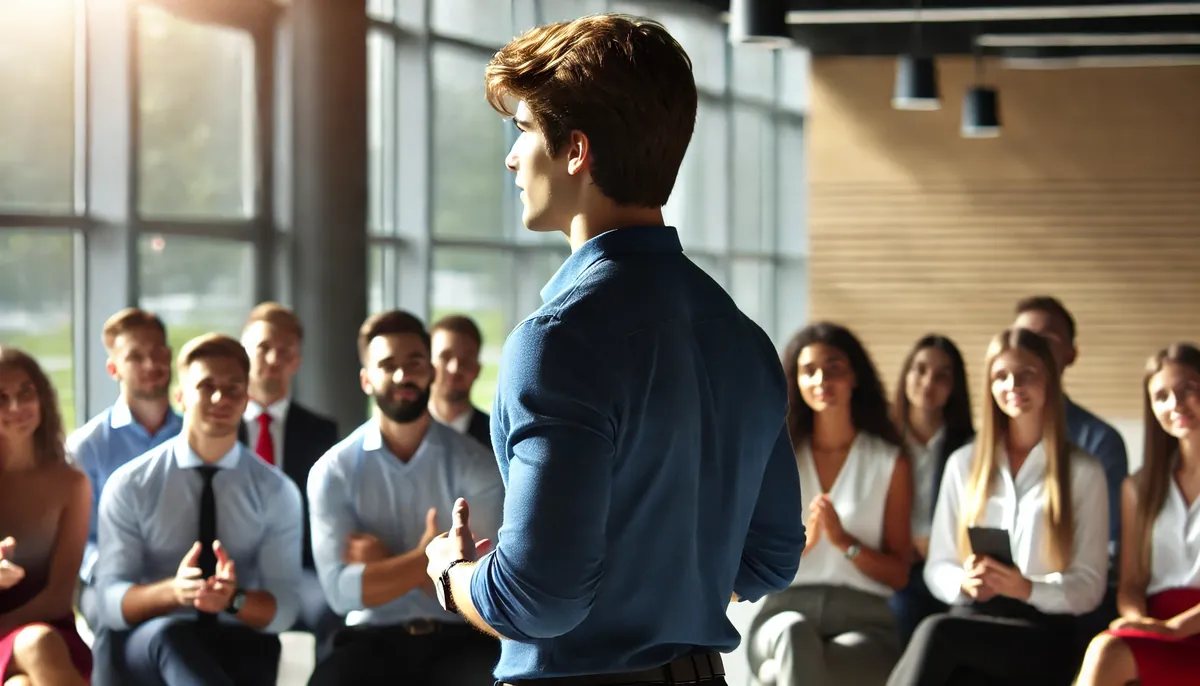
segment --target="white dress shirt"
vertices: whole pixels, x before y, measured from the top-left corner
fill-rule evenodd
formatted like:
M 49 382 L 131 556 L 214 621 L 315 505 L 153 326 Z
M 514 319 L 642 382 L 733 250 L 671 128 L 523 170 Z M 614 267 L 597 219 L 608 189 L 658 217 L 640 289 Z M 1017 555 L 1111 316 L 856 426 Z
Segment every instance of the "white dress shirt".
M 871 434 L 859 432 L 854 440 L 844 463 L 828 493 L 845 531 L 866 547 L 879 550 L 882 545 L 887 498 L 899 448 Z M 895 590 L 866 575 L 839 549 L 830 542 L 828 536 L 823 536 L 801 560 L 792 586 L 837 585 L 889 598 Z M 812 500 L 823 492 L 809 443 L 805 442 L 797 452 L 800 486 L 805 503 L 803 514 L 804 522 L 810 516 Z
M 938 458 L 944 441 L 945 431 L 943 426 L 927 443 L 922 443 L 914 439 L 910 434 L 905 437 L 906 450 L 911 462 L 913 474 L 913 491 L 911 525 L 911 534 L 914 539 L 930 537 L 935 490 L 934 477 Z
M 454 419 L 443 423 L 453 429 L 460 434 L 465 434 L 469 427 L 475 412 L 473 408 L 464 412 Z
M 1155 520 L 1152 533 L 1150 575 L 1145 595 L 1150 596 L 1162 591 L 1174 588 L 1200 588 L 1200 498 L 1193 501 L 1189 507 L 1175 479 L 1171 477 L 1163 507 Z
M 1014 561 L 1020 572 L 1033 583 L 1029 604 L 1042 612 L 1080 615 L 1091 611 L 1099 605 L 1105 592 L 1108 563 L 1107 542 L 1108 502 L 1104 470 L 1096 459 L 1075 447 L 1070 454 L 1071 497 L 1075 528 L 1072 553 L 1066 571 L 1052 570 L 1045 548 L 1045 507 L 1047 495 L 1043 484 L 1047 458 L 1040 442 L 1030 453 L 1015 476 L 1011 472 L 1003 445 L 997 447 L 997 472 L 981 518 L 975 526 L 1003 528 L 1009 532 Z M 966 557 L 958 549 L 959 518 L 968 499 L 966 490 L 975 445 L 968 444 L 955 452 L 948 461 L 933 519 L 928 560 L 924 572 L 925 582 L 934 596 L 947 603 L 967 603 L 970 599 L 960 589 L 966 575 L 961 562 Z
M 256 449 L 260 428 L 258 417 L 265 412 L 272 418 L 269 425 L 273 442 L 275 466 L 282 470 L 285 456 L 284 449 L 285 423 L 291 401 L 290 397 L 284 397 L 265 408 L 253 399 L 249 401 L 243 417 L 247 433 L 247 445 L 253 453 Z

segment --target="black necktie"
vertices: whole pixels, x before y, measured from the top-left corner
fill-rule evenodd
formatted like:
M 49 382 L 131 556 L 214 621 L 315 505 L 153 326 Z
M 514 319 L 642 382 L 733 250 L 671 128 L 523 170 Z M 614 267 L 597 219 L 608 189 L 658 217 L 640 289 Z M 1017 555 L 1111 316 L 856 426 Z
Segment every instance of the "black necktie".
M 215 576 L 217 560 L 213 545 L 217 537 L 217 523 L 215 497 L 213 486 L 213 478 L 218 471 L 216 467 L 206 466 L 197 468 L 203 479 L 203 486 L 200 499 L 199 534 L 198 539 L 201 546 L 199 565 L 204 579 Z M 212 614 L 201 612 L 198 620 L 203 623 L 215 623 L 217 617 Z

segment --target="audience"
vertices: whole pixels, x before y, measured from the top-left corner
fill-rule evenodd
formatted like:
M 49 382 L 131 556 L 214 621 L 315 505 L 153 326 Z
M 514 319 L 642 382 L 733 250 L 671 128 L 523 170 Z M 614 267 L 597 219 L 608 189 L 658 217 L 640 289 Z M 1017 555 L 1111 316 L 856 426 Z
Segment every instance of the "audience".
M 1200 366 L 1200 350 L 1190 344 L 1178 343 L 1153 355 L 1147 363 L 1144 388 L 1145 423 L 1145 447 L 1143 467 L 1123 485 L 1121 505 L 1123 538 L 1118 606 L 1121 615 L 1109 631 L 1096 637 L 1090 645 L 1077 686 L 1123 686 L 1134 682 L 1146 686 L 1182 686 L 1195 683 L 1200 676 L 1200 521 L 1195 504 L 1200 496 Z
M 913 492 L 911 525 L 914 561 L 910 571 L 908 585 L 893 595 L 890 602 L 902 643 L 907 644 L 915 627 L 927 616 L 946 611 L 947 606 L 932 596 L 923 579 L 924 561 L 927 556 L 934 505 L 949 455 L 974 438 L 974 428 L 964 362 L 954 342 L 944 336 L 930 334 L 919 339 L 903 363 L 893 403 L 893 420 L 904 439 L 905 450 L 911 462 L 913 475 Z
M 301 348 L 304 331 L 300 320 L 292 311 L 277 303 L 266 301 L 253 309 L 243 329 L 241 341 L 250 359 L 249 398 L 238 438 L 267 463 L 281 470 L 297 487 L 304 497 L 310 471 L 317 460 L 337 442 L 339 435 L 336 423 L 298 403 L 292 397 L 292 380 L 302 364 Z M 304 532 L 302 546 L 303 568 L 299 590 L 300 606 L 296 629 L 312 632 L 315 638 L 315 657 L 318 662 L 331 653 L 333 636 L 343 620 L 332 611 L 324 595 L 313 564 L 307 500 L 305 496 L 303 515 Z
M 67 450 L 72 462 L 87 475 L 92 487 L 92 508 L 87 546 L 79 575 L 81 582 L 79 608 L 95 636 L 93 648 L 98 651 L 106 649 L 105 633 L 98 616 L 98 600 L 95 596 L 93 572 L 97 553 L 97 513 L 103 489 L 109 477 L 117 468 L 177 435 L 182 425 L 182 419 L 170 406 L 168 393 L 171 380 L 171 351 L 167 343 L 166 327 L 158 316 L 137 308 L 126 308 L 111 316 L 104 324 L 102 340 L 108 355 L 106 371 L 118 383 L 119 393 L 116 402 L 75 431 L 67 438 Z
M 1077 617 L 1096 609 L 1104 593 L 1107 560 L 1105 527 L 1107 502 L 1103 470 L 1095 459 L 1070 443 L 1065 426 L 1065 405 L 1055 360 L 1046 339 L 1027 330 L 1013 328 L 998 335 L 989 346 L 984 371 L 987 402 L 977 440 L 955 452 L 947 464 L 935 511 L 924 578 L 934 596 L 952 606 L 951 613 L 932 616 L 920 623 L 888 684 L 937 686 L 961 683 L 966 678 L 1001 684 L 1069 684 L 1079 664 Z M 974 551 L 972 534 L 977 527 L 1005 529 L 1009 550 Z M 1003 558 L 1011 552 L 1011 567 Z
M 490 686 L 500 642 L 473 629 L 458 616 L 441 609 L 426 574 L 425 546 L 440 532 L 448 530 L 455 500 L 464 496 L 470 504 L 470 525 L 477 538 L 495 540 L 502 516 L 504 489 L 494 456 L 477 441 L 431 419 L 428 406 L 436 374 L 430 357 L 430 338 L 422 323 L 407 312 L 391 311 L 368 318 L 358 336 L 362 390 L 375 401 L 375 415 L 323 457 L 312 470 L 308 485 L 315 562 L 326 594 L 337 613 L 348 613 L 347 627 L 338 634 L 332 655 L 317 666 L 309 685 L 423 683 Z
M 778 686 L 884 684 L 900 652 L 895 622 L 887 601 L 893 592 L 907 585 L 912 544 L 910 534 L 912 479 L 910 463 L 902 454 L 900 436 L 889 417 L 887 402 L 875 368 L 859 341 L 848 329 L 824 322 L 802 329 L 787 346 L 783 362 L 788 381 L 790 406 L 787 422 L 797 457 L 808 543 L 790 589 L 767 598 L 749 631 L 748 652 L 753 671 L 762 682 Z
M 102 622 L 111 630 L 123 664 L 113 665 L 122 683 L 179 685 L 274 684 L 281 650 L 277 634 L 293 625 L 298 612 L 303 528 L 301 497 L 296 485 L 236 440 L 246 403 L 250 360 L 238 340 L 210 333 L 188 342 L 177 357 L 178 401 L 184 413 L 181 435 L 116 470 L 104 487 L 99 510 L 99 557 L 95 573 Z
M 470 435 L 491 451 L 490 416 L 472 405 L 470 398 L 472 388 L 480 373 L 479 357 L 482 345 L 482 335 L 476 323 L 465 315 L 450 315 L 440 319 L 430 328 L 432 356 L 435 373 L 429 409 L 434 418 L 459 432 Z
M 68 465 L 64 448 L 63 426 L 55 390 L 35 360 L 15 347 L 0 347 L 0 682 L 8 686 L 73 686 L 87 683 L 91 670 L 91 653 L 76 632 L 71 606 L 76 579 L 87 540 L 92 493 L 86 477 Z

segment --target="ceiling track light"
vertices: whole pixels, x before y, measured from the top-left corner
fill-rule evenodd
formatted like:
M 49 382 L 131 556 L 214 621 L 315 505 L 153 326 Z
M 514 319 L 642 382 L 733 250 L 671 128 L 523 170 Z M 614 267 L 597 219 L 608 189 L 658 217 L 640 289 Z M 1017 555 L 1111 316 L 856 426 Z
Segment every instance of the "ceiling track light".
M 896 72 L 892 105 L 894 109 L 912 111 L 930 111 L 940 109 L 941 105 L 937 65 L 934 57 L 922 53 L 921 0 L 915 0 L 916 19 L 913 24 L 912 51 L 908 54 L 899 56 L 896 65 Z
M 794 43 L 786 21 L 787 10 L 785 0 L 731 0 L 729 39 L 732 44 L 765 49 L 778 49 L 790 46 Z
M 974 60 L 975 64 L 975 83 L 967 89 L 964 97 L 961 122 L 961 135 L 965 138 L 998 138 L 1002 129 L 999 113 L 999 98 L 997 89 L 982 85 L 984 66 L 981 47 L 976 43 Z

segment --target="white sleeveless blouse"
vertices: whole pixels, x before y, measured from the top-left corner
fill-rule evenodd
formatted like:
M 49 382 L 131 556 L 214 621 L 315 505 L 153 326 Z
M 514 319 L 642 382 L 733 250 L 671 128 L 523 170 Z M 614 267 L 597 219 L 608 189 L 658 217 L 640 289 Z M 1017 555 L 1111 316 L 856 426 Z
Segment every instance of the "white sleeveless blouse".
M 845 463 L 828 492 L 844 529 L 864 546 L 878 550 L 882 544 L 887 498 L 895 465 L 901 449 L 873 435 L 860 431 L 852 444 Z M 892 588 L 869 577 L 823 535 L 821 539 L 801 560 L 792 586 L 821 585 L 838 585 L 889 598 L 895 592 Z M 801 496 L 805 503 L 803 515 L 807 523 L 813 499 L 822 492 L 810 445 L 806 441 L 797 451 Z M 811 539 L 815 532 L 806 532 Z

